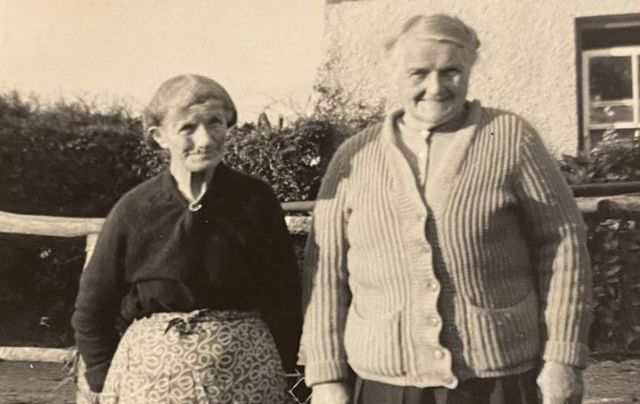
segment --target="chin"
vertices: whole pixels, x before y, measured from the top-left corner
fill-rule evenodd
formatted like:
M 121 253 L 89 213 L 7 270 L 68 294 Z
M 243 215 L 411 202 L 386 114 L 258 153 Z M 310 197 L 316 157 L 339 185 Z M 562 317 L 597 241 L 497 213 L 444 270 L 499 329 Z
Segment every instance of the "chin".
M 220 161 L 213 161 L 211 162 L 195 164 L 191 164 L 187 166 L 188 171 L 192 172 L 193 173 L 203 172 L 214 168 L 218 165 Z
M 214 168 L 221 162 L 222 158 L 220 157 L 213 157 L 205 159 L 200 158 L 196 159 L 192 159 L 191 161 L 186 161 L 185 165 L 188 171 L 193 172 L 200 172 L 208 170 Z
M 447 105 L 440 108 L 431 108 L 426 111 L 416 111 L 416 115 L 422 120 L 429 123 L 433 124 L 438 125 L 445 123 L 454 118 L 457 114 L 457 106 L 453 105 Z
M 434 125 L 438 125 L 443 123 L 450 119 L 450 114 L 444 114 L 424 113 L 419 112 L 414 115 L 422 122 Z

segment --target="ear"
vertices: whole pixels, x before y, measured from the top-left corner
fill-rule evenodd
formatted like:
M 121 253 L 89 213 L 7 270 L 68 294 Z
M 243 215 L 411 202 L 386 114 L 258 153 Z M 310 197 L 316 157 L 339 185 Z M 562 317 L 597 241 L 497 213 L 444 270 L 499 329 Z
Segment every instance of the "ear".
M 153 139 L 161 148 L 166 149 L 168 148 L 168 144 L 166 139 L 160 127 L 156 126 L 152 126 L 147 129 L 147 135 L 148 137 Z

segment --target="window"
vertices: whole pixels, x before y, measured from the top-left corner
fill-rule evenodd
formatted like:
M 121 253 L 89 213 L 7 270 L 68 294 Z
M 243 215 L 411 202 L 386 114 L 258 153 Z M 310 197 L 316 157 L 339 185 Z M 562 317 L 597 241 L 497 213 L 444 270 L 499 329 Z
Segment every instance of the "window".
M 629 139 L 635 137 L 640 138 L 640 15 L 619 15 L 615 16 L 578 18 L 576 22 L 576 31 L 578 44 L 577 52 L 579 98 L 579 120 L 581 132 L 580 146 L 582 150 L 589 150 L 606 138 Z
M 615 136 L 625 138 L 636 136 L 640 138 L 640 46 L 635 47 L 616 47 L 600 50 L 587 50 L 582 53 L 583 100 L 583 113 L 585 125 L 585 134 L 589 139 L 590 145 L 595 145 L 607 136 Z

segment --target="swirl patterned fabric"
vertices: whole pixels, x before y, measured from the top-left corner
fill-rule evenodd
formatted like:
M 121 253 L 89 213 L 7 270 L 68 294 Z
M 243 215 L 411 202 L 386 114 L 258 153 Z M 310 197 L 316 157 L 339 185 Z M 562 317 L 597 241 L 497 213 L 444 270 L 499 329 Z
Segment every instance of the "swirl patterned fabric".
M 291 402 L 286 390 L 285 376 L 274 341 L 266 325 L 257 313 L 233 311 L 197 311 L 192 313 L 158 313 L 146 318 L 135 321 L 127 330 L 122 339 L 113 360 L 99 400 L 100 404 L 189 403 L 263 403 L 274 404 Z

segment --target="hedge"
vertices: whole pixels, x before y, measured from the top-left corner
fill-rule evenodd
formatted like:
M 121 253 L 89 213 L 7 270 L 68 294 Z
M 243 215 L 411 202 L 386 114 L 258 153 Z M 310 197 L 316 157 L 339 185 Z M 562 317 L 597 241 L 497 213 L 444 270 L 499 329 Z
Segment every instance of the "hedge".
M 141 119 L 125 107 L 116 105 L 101 109 L 81 101 L 63 102 L 42 106 L 37 99 L 26 99 L 14 92 L 0 95 L 0 188 L 4 191 L 0 196 L 0 210 L 17 213 L 81 217 L 104 217 L 123 193 L 166 167 L 167 156 L 147 144 L 142 136 Z M 67 345 L 72 343 L 68 322 L 84 257 L 84 240 L 8 235 L 0 235 L 0 305 L 10 310 L 0 310 L 0 320 L 6 324 L 0 328 L 0 338 L 3 342 L 20 344 L 21 335 L 33 333 L 36 344 L 39 332 L 52 334 L 48 342 L 55 345 Z M 261 178 L 270 183 L 281 201 L 314 199 L 325 163 L 321 157 L 321 151 L 327 148 L 325 134 L 332 131 L 326 120 L 306 118 L 280 128 L 248 123 L 232 130 L 227 139 L 226 162 L 233 167 Z M 10 312 L 24 314 L 27 307 L 37 312 L 27 330 L 16 329 L 5 323 L 16 321 L 16 316 L 8 318 Z M 302 241 L 298 236 L 295 246 L 300 256 Z M 39 325 L 42 316 L 44 324 Z
M 102 217 L 126 190 L 156 174 L 166 166 L 166 156 L 148 146 L 142 138 L 140 119 L 126 107 L 115 105 L 104 110 L 82 102 L 64 102 L 43 106 L 35 99 L 25 99 L 16 93 L 0 94 L 0 186 L 4 191 L 0 196 L 0 210 L 20 213 L 83 217 Z M 339 142 L 366 126 L 382 119 L 382 106 L 352 105 L 346 110 L 344 96 L 318 87 L 317 92 L 324 97 L 317 105 L 313 115 L 280 127 L 247 123 L 233 130 L 228 136 L 226 160 L 233 167 L 261 178 L 271 184 L 281 201 L 313 200 L 329 157 Z M 31 324 L 34 333 L 44 328 L 57 336 L 47 341 L 51 345 L 67 345 L 72 343 L 68 322 L 82 264 L 83 240 L 65 240 L 37 237 L 0 235 L 0 305 L 13 308 L 30 308 L 48 319 L 45 325 Z M 592 330 L 592 343 L 604 349 L 637 349 L 640 338 L 640 243 L 639 218 L 612 214 L 592 224 L 589 231 L 589 244 L 594 270 L 595 321 Z M 558 161 L 570 184 L 640 179 L 640 147 L 637 141 L 612 141 L 576 158 L 566 156 Z M 7 332 L 5 324 L 5 331 L 0 330 L 0 338 L 6 343 L 26 343 L 18 340 L 23 334 Z M 300 256 L 303 238 L 297 238 L 296 247 Z

